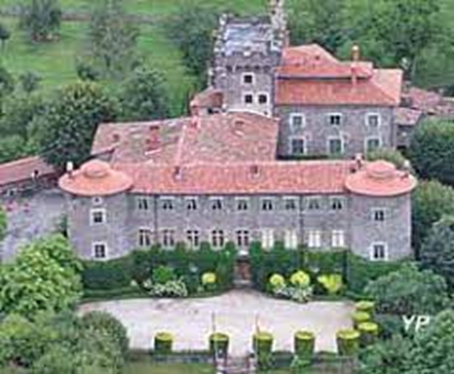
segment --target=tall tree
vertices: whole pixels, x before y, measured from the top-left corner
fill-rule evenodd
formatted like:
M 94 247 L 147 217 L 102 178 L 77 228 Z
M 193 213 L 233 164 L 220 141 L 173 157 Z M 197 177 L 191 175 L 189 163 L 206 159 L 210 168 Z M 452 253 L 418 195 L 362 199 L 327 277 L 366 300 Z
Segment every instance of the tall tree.
M 293 0 L 289 2 L 288 12 L 289 16 L 289 27 L 292 44 L 297 45 L 301 44 L 314 43 L 320 44 L 331 52 L 335 52 L 340 45 L 344 42 L 345 34 L 343 16 L 343 9 L 345 4 L 345 0 Z
M 454 286 L 454 269 L 452 264 L 454 263 L 454 216 L 445 216 L 438 222 L 434 224 L 429 234 L 423 244 L 420 251 L 420 259 L 423 266 L 445 277 L 452 290 Z
M 108 78 L 118 78 L 124 77 L 126 73 L 132 69 L 137 61 L 137 57 L 136 48 L 139 31 L 133 22 L 127 15 L 124 10 L 122 0 L 102 0 L 101 3 L 94 11 L 91 18 L 89 34 L 90 48 L 90 54 L 101 72 Z
M 59 90 L 49 105 L 46 113 L 37 119 L 37 128 L 41 129 L 38 135 L 39 139 L 40 152 L 46 161 L 55 166 L 62 168 L 70 161 L 78 165 L 89 159 L 92 141 L 98 125 L 102 122 L 108 122 L 114 120 L 116 116 L 115 103 L 107 96 L 99 85 L 89 82 L 77 82 Z
M 194 74 L 198 78 L 199 88 L 204 87 L 207 79 L 206 73 L 213 53 L 213 32 L 216 30 L 219 13 L 214 9 L 208 6 L 195 3 L 191 2 L 182 2 L 177 12 L 173 16 L 168 19 L 166 26 L 167 34 L 174 43 L 180 50 L 183 56 L 184 62 L 190 73 Z
M 435 120 L 425 122 L 416 129 L 410 145 L 409 156 L 413 166 L 419 175 L 425 179 L 436 179 L 446 184 L 454 186 L 454 163 L 451 161 L 454 160 L 454 127 L 451 122 Z
M 62 13 L 59 5 L 58 0 L 26 0 L 21 6 L 20 20 L 19 25 L 22 29 L 26 30 L 29 34 L 31 39 L 36 42 L 48 41 L 52 39 L 55 33 L 59 30 L 61 23 L 61 19 Z
M 6 234 L 7 226 L 7 217 L 5 209 L 1 206 L 0 207 L 0 242 L 3 240 Z
M 454 215 L 454 189 L 448 186 L 443 185 L 439 182 L 435 181 L 421 181 L 412 196 L 412 243 L 417 252 L 431 229 L 433 224 L 440 220 L 445 215 Z
M 0 65 L 0 103 L 2 103 L 3 99 L 14 91 L 15 85 L 14 79 L 10 72 L 7 69 Z
M 123 119 L 131 121 L 137 121 L 166 118 L 169 114 L 169 102 L 167 93 L 163 84 L 163 80 L 158 72 L 145 66 L 142 66 L 135 69 L 132 73 L 123 83 L 119 99 L 121 105 Z

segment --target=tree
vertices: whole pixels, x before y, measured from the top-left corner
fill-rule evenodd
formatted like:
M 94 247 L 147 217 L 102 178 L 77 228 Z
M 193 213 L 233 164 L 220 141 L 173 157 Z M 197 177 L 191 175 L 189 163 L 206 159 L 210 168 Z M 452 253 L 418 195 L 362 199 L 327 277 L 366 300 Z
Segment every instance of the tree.
M 415 264 L 405 264 L 400 270 L 396 271 L 370 282 L 365 289 L 365 294 L 370 298 L 376 302 L 377 312 L 380 313 L 406 315 L 434 314 L 446 307 L 448 301 L 447 292 L 447 286 L 445 280 L 440 276 L 435 274 L 429 270 L 419 271 Z
M 15 313 L 32 318 L 38 311 L 49 311 L 58 312 L 74 306 L 81 296 L 81 280 L 71 261 L 63 260 L 71 250 L 68 243 L 64 245 L 62 239 L 55 237 L 31 243 L 21 250 L 14 262 L 3 266 L 0 271 L 0 312 L 7 313 Z
M 4 67 L 0 65 L 0 103 L 6 96 L 10 94 L 14 91 L 15 85 L 14 79 L 10 73 Z
M 385 149 L 381 148 L 367 153 L 366 157 L 368 161 L 383 160 L 393 163 L 397 168 L 401 169 L 405 167 L 408 161 L 398 150 L 389 149 Z
M 7 226 L 7 217 L 6 212 L 2 206 L 0 206 L 0 242 L 3 240 L 6 234 Z
M 424 267 L 433 271 L 438 274 L 444 276 L 451 288 L 454 287 L 454 269 L 452 265 L 454 260 L 454 216 L 445 216 L 438 222 L 433 225 L 429 234 L 422 245 L 420 252 L 420 259 Z
M 439 374 L 450 374 L 454 372 L 454 310 L 445 310 L 436 316 L 429 325 L 416 336 L 414 346 L 410 351 L 407 363 L 407 370 L 403 373 L 408 374 L 436 373 Z
M 380 341 L 373 345 L 361 351 L 360 356 L 360 362 L 358 374 L 399 374 L 403 373 L 406 367 L 406 360 L 408 353 L 412 346 L 411 340 L 403 338 L 401 335 L 397 335 L 386 341 Z
M 21 7 L 19 26 L 29 33 L 31 40 L 37 42 L 48 41 L 53 38 L 53 34 L 59 30 L 61 23 L 62 12 L 58 3 L 58 0 L 26 0 Z
M 23 156 L 26 152 L 26 146 L 25 142 L 23 138 L 17 135 L 13 135 L 9 136 L 5 136 L 0 139 L 0 163 L 3 163 L 15 160 Z
M 0 23 L 0 38 L 1 48 L 3 49 L 5 46 L 6 42 L 10 39 L 11 35 L 10 31 L 8 29 L 4 24 Z
M 206 71 L 212 57 L 213 51 L 213 32 L 216 28 L 219 14 L 216 10 L 206 6 L 191 2 L 182 2 L 176 14 L 169 18 L 166 25 L 166 32 L 170 38 L 181 51 L 184 59 L 185 64 L 191 73 L 195 75 L 198 79 L 200 88 L 204 86 L 206 81 Z
M 134 67 L 137 61 L 136 45 L 139 32 L 132 20 L 125 14 L 122 0 L 103 0 L 100 6 L 97 7 L 92 15 L 90 25 L 89 38 L 91 46 L 90 53 L 95 63 L 104 76 L 110 78 L 121 78 Z
M 97 128 L 98 124 L 114 120 L 116 116 L 115 103 L 103 91 L 97 84 L 90 82 L 79 82 L 67 86 L 60 90 L 51 102 L 46 113 L 37 120 L 37 128 L 41 128 L 38 138 L 40 153 L 48 163 L 61 168 L 65 167 L 66 163 L 72 161 L 78 166 L 89 158 L 92 141 Z
M 132 121 L 140 121 L 166 118 L 169 114 L 168 97 L 164 87 L 162 78 L 156 71 L 144 66 L 135 69 L 131 75 L 127 78 L 123 84 L 119 99 L 122 110 L 122 116 L 125 120 Z
M 334 53 L 344 41 L 345 37 L 343 14 L 343 9 L 345 5 L 345 0 L 292 0 L 289 4 L 289 26 L 291 41 L 293 45 L 297 45 L 311 43 L 317 43 Z
M 22 89 L 25 93 L 29 94 L 33 91 L 37 90 L 39 88 L 40 80 L 41 82 L 41 78 L 36 72 L 32 72 L 31 71 L 24 73 L 19 76 L 19 80 L 21 84 Z
M 422 179 L 437 179 L 444 184 L 454 185 L 454 164 L 452 161 L 454 158 L 454 127 L 452 123 L 438 120 L 433 120 L 425 122 L 417 127 L 411 141 L 409 156 L 413 166 Z
M 454 189 L 448 186 L 443 185 L 437 181 L 421 181 L 412 195 L 412 241 L 414 248 L 418 251 L 429 232 L 433 224 L 441 219 L 445 215 L 454 214 Z

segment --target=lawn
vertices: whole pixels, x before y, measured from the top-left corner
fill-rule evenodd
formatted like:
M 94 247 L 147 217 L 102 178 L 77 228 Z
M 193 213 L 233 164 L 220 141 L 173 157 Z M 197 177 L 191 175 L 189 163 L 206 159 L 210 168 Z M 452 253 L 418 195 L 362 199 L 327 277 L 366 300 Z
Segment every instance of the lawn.
M 47 90 L 76 80 L 75 64 L 78 56 L 81 56 L 86 48 L 88 22 L 63 21 L 59 39 L 50 43 L 32 44 L 17 26 L 17 19 L 4 16 L 0 16 L 0 22 L 6 25 L 12 32 L 12 37 L 4 49 L 0 51 L 0 62 L 17 77 L 21 73 L 31 71 L 38 73 L 42 78 L 42 85 Z M 192 92 L 193 78 L 187 73 L 179 52 L 164 33 L 161 20 L 176 11 L 182 0 L 125 0 L 124 4 L 129 14 L 136 14 L 156 16 L 156 22 L 144 23 L 140 25 L 139 51 L 153 67 L 162 73 L 165 79 L 172 105 L 172 114 L 176 115 L 182 112 L 184 100 Z M 211 0 L 211 3 L 219 7 L 234 9 L 241 13 L 264 12 L 266 0 Z M 64 11 L 89 12 L 95 2 L 91 0 L 59 0 Z M 0 0 L 0 8 L 8 8 L 18 4 L 18 0 Z M 204 0 L 190 0 L 196 3 L 204 3 Z
M 213 374 L 214 370 L 212 366 L 208 365 L 196 364 L 159 364 L 147 362 L 137 362 L 128 364 L 124 371 L 124 374 L 147 374 L 151 373 L 156 374 Z

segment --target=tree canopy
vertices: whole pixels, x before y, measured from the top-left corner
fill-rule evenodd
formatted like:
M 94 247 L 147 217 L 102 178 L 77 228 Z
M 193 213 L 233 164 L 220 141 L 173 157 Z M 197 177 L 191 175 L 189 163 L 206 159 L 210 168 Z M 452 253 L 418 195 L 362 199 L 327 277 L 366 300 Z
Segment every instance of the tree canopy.
M 28 32 L 32 40 L 36 42 L 49 41 L 60 28 L 61 22 L 62 12 L 59 5 L 58 0 L 25 0 L 21 5 L 21 9 L 19 26 Z
M 90 82 L 78 82 L 60 89 L 50 103 L 45 113 L 37 119 L 40 129 L 39 140 L 40 153 L 49 164 L 62 168 L 70 161 L 79 165 L 88 159 L 94 135 L 100 123 L 113 121 L 117 115 L 114 101 L 103 90 L 98 84 Z

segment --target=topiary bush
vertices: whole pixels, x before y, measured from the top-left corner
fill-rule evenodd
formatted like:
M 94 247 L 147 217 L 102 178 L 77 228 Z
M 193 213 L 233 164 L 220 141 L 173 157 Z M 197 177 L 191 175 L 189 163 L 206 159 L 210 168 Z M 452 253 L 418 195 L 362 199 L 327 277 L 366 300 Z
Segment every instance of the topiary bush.
M 374 315 L 375 311 L 375 303 L 372 301 L 360 301 L 356 303 L 355 304 L 355 310 L 358 312 L 364 312 L 369 314 L 372 316 Z
M 258 332 L 253 335 L 253 349 L 254 351 L 257 355 L 270 354 L 272 353 L 272 350 L 274 338 L 272 334 L 268 332 Z
M 313 356 L 315 348 L 315 336 L 313 332 L 307 331 L 297 331 L 294 336 L 294 354 L 300 358 L 310 358 Z
M 276 274 L 278 273 L 274 274 L 269 278 L 269 285 L 270 289 L 274 291 L 274 290 L 285 287 L 286 286 L 286 282 L 284 277 L 280 274 Z
M 204 272 L 201 278 L 201 282 L 204 289 L 212 292 L 216 290 L 217 286 L 217 278 L 215 273 L 213 272 Z
M 365 322 L 369 322 L 371 320 L 371 316 L 369 313 L 365 312 L 361 312 L 355 311 L 352 316 L 353 325 L 356 329 L 358 325 Z
M 360 343 L 362 347 L 365 347 L 369 345 L 374 344 L 377 339 L 379 332 L 379 327 L 377 323 L 371 322 L 363 322 L 358 325 L 358 330 L 360 334 Z
M 357 330 L 351 329 L 347 329 L 345 330 L 341 330 L 337 332 L 336 337 L 337 347 L 339 355 L 344 356 L 353 356 L 358 354 L 359 350 L 359 344 L 360 334 Z
M 155 335 L 154 342 L 154 350 L 156 354 L 164 355 L 168 355 L 172 352 L 173 340 L 174 340 L 173 336 L 169 333 L 165 332 L 159 332 Z
M 227 334 L 218 332 L 214 333 L 209 336 L 209 350 L 211 354 L 217 357 L 219 356 L 223 357 L 227 357 L 228 353 L 229 341 L 229 337 Z
M 303 288 L 308 287 L 310 284 L 310 276 L 302 270 L 298 270 L 292 274 L 290 278 L 290 282 L 294 287 Z
M 325 292 L 330 295 L 335 295 L 339 293 L 342 289 L 343 287 L 343 283 L 342 276 L 339 274 L 326 274 L 317 277 L 317 281 L 322 285 Z

